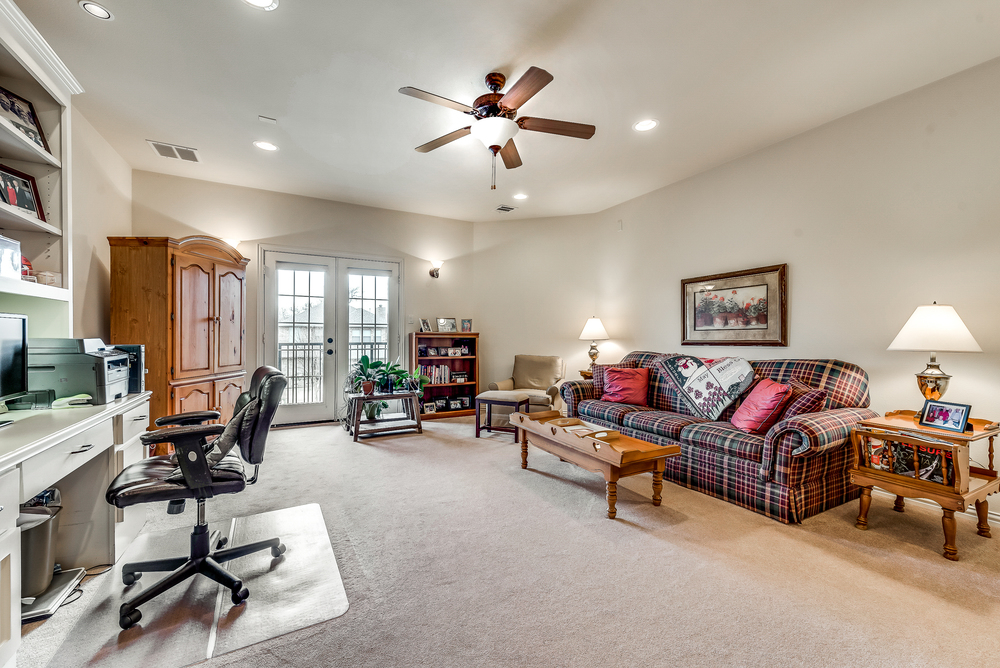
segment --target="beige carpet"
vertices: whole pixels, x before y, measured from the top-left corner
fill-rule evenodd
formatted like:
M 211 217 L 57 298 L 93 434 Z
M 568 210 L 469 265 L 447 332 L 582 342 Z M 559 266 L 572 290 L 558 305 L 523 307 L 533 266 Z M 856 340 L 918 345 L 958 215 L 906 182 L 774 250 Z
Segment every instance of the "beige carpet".
M 958 546 L 962 560 L 956 564 L 941 557 L 940 512 L 911 503 L 904 515 L 891 511 L 891 499 L 876 497 L 865 533 L 854 528 L 855 502 L 791 527 L 672 484 L 664 484 L 662 507 L 650 505 L 651 476 L 627 478 L 618 485 L 618 520 L 607 520 L 602 479 L 532 448 L 527 471 L 520 468 L 519 449 L 506 433 L 475 440 L 471 419 L 426 422 L 424 435 L 386 436 L 353 443 L 339 426 L 274 431 L 258 485 L 246 493 L 210 502 L 210 520 L 315 502 L 321 505 L 351 605 L 344 616 L 208 660 L 209 666 L 665 666 L 926 666 L 979 664 L 995 656 L 1000 633 L 1000 540 L 977 537 L 973 518 L 959 517 Z M 46 626 L 71 625 L 73 616 L 87 613 L 86 598 L 26 633 L 18 665 L 27 668 L 45 652 Z M 156 508 L 145 531 L 188 525 L 191 513 L 171 517 Z M 101 665 L 125 666 L 111 653 Z

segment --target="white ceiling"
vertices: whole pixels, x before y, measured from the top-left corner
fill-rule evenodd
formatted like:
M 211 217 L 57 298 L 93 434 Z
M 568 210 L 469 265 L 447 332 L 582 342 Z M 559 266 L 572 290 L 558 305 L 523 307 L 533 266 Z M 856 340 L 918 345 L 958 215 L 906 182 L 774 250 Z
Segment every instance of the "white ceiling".
M 1000 4 L 994 0 L 510 0 L 489 3 L 452 0 L 281 0 L 277 10 L 263 13 L 238 0 L 105 0 L 117 19 L 104 23 L 85 14 L 74 0 L 19 0 L 18 4 L 86 89 L 74 104 L 135 169 L 473 221 L 550 216 L 599 211 L 891 97 L 1000 56 Z M 507 171 L 498 159 L 497 190 L 490 192 L 490 153 L 471 135 L 426 155 L 413 148 L 469 123 L 469 116 L 396 93 L 401 86 L 412 86 L 467 103 L 486 91 L 483 77 L 498 70 L 512 82 L 533 64 L 550 72 L 555 80 L 522 107 L 519 114 L 595 124 L 598 132 L 590 141 L 523 131 L 515 138 L 524 166 Z M 198 148 L 204 164 L 185 163 L 155 156 L 146 138 Z M 651 116 L 662 124 L 649 133 L 635 133 L 630 125 Z M 250 145 L 256 139 L 272 140 L 281 150 L 268 155 Z M 503 202 L 520 207 L 506 215 L 493 210 Z M 258 114 L 278 118 L 278 126 L 260 123 Z M 523 203 L 510 199 L 518 191 L 530 195 Z

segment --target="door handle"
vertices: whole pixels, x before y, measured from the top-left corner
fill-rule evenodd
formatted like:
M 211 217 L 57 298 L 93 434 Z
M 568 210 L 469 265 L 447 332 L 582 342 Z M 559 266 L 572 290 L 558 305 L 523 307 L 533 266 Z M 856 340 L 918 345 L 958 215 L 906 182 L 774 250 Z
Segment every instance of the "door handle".
M 86 452 L 90 450 L 94 447 L 94 444 L 87 444 L 80 447 L 80 449 L 72 451 L 68 454 L 77 454 Z

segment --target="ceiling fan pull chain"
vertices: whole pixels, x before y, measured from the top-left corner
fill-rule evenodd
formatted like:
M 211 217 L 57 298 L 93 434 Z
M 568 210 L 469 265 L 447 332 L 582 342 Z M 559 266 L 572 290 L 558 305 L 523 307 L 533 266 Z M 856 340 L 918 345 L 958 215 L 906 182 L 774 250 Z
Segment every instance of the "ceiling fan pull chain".
M 496 160 L 496 153 L 491 151 L 492 153 L 492 177 L 491 190 L 495 190 Z

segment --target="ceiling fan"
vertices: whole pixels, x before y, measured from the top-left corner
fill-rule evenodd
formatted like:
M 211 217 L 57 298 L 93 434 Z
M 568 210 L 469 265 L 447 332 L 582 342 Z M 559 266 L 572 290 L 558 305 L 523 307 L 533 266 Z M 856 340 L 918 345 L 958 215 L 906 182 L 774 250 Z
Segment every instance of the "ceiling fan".
M 499 92 L 506 84 L 506 76 L 497 72 L 489 73 L 485 79 L 486 85 L 491 92 L 478 97 L 471 106 L 412 87 L 399 88 L 400 93 L 457 110 L 472 116 L 476 119 L 471 125 L 452 132 L 417 147 L 416 152 L 426 153 L 472 133 L 493 153 L 493 181 L 491 189 L 495 189 L 495 172 L 496 154 L 500 155 L 507 170 L 519 167 L 522 163 L 512 139 L 520 129 L 586 139 L 591 138 L 595 134 L 596 126 L 534 117 L 524 117 L 514 120 L 520 107 L 554 79 L 550 72 L 531 66 L 526 73 L 503 94 Z

